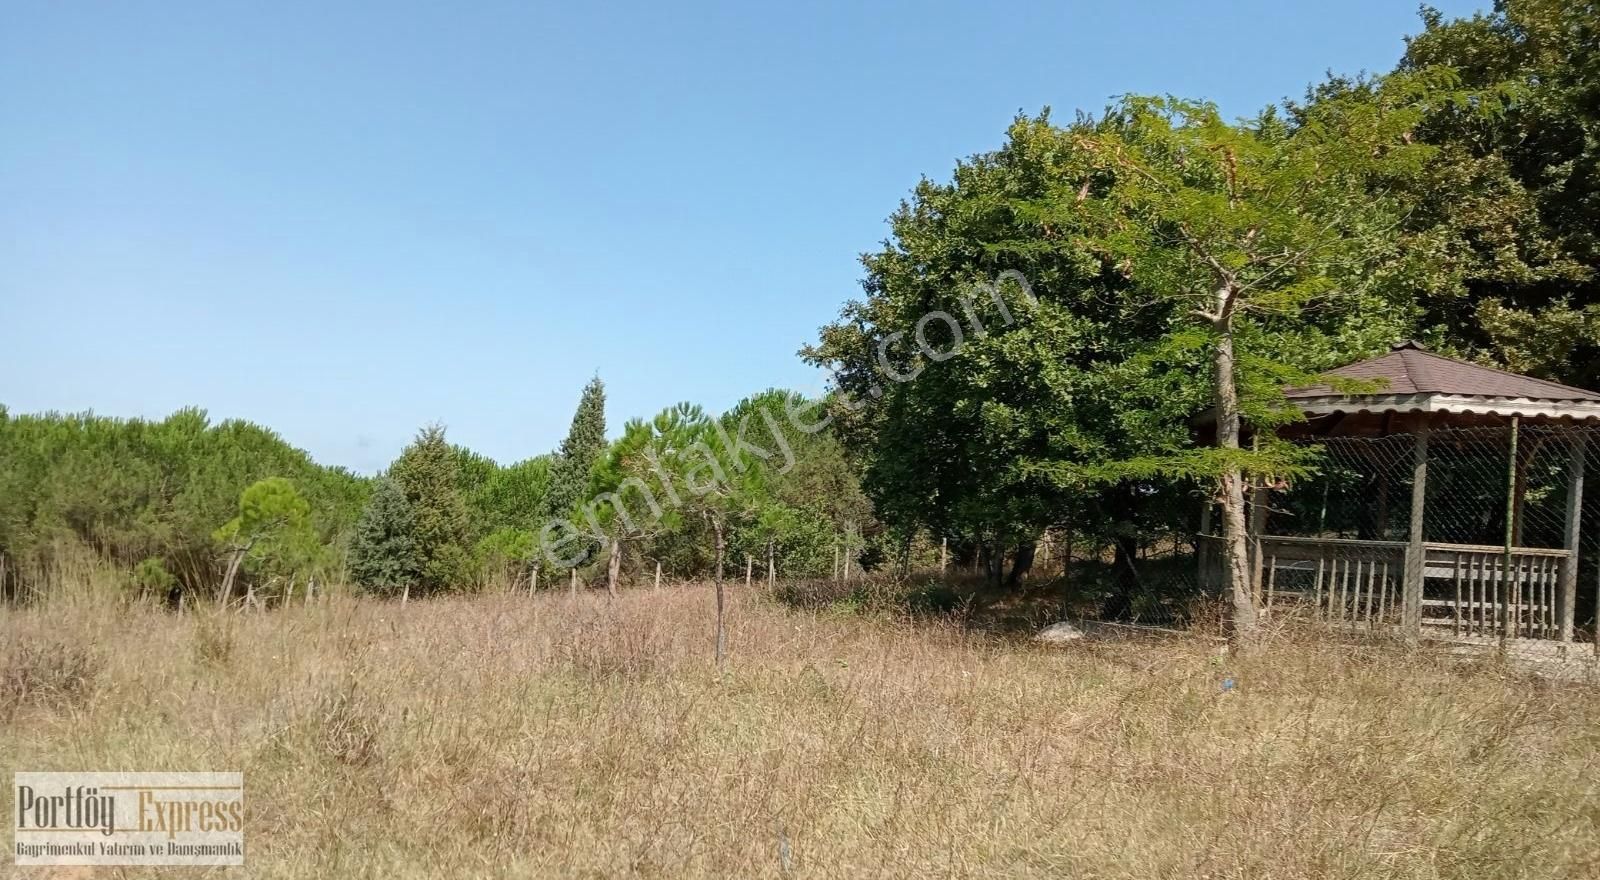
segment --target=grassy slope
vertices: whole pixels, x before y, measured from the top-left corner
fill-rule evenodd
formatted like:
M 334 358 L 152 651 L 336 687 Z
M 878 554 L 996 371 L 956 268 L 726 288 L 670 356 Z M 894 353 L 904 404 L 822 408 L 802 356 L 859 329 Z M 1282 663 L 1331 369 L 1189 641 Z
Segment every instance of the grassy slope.
M 1225 663 L 1206 639 L 1043 648 L 933 625 L 792 611 L 741 595 L 730 610 L 732 657 L 723 676 L 710 663 L 709 590 L 692 588 L 601 599 L 485 597 L 399 605 L 335 600 L 322 606 L 225 619 L 139 610 L 117 615 L 77 606 L 0 614 L 8 670 L 0 696 L 0 769 L 239 769 L 245 773 L 249 813 L 247 875 L 275 877 L 674 876 L 839 876 L 1354 877 L 1596 876 L 1600 851 L 1600 694 L 1587 686 L 1546 684 L 1374 649 L 1315 647 L 1285 638 L 1251 663 Z

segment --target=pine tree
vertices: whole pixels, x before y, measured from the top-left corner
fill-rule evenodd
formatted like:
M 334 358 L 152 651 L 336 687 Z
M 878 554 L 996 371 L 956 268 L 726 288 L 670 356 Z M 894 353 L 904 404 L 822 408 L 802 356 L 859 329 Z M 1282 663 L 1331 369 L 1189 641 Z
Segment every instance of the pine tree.
M 390 475 L 399 485 L 409 503 L 414 521 L 413 533 L 421 563 L 419 585 L 432 592 L 464 585 L 468 572 L 469 516 L 458 488 L 457 463 L 442 426 L 430 425 L 422 430 L 391 468 Z
M 358 522 L 351 540 L 349 563 L 351 574 L 360 586 L 373 592 L 389 595 L 400 593 L 420 578 L 422 564 L 414 534 L 415 523 L 410 504 L 398 482 L 384 477 L 378 481 L 371 497 Z
M 550 517 L 567 517 L 582 499 L 588 486 L 591 470 L 606 448 L 605 396 L 603 383 L 597 376 L 585 386 L 566 438 L 562 443 L 550 476 L 546 512 Z

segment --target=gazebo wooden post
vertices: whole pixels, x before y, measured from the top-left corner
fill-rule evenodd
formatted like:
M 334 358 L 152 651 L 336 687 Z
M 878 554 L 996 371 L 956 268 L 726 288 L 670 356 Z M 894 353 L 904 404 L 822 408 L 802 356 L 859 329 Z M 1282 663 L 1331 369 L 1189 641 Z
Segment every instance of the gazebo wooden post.
M 1584 486 L 1587 437 L 1582 428 L 1573 429 L 1572 452 L 1568 468 L 1568 483 L 1564 549 L 1568 552 L 1561 565 L 1558 585 L 1559 605 L 1559 639 L 1565 644 L 1573 639 L 1576 594 L 1578 587 L 1580 532 Z
M 1498 644 L 1501 654 L 1505 653 L 1509 640 L 1515 636 L 1513 629 L 1519 624 L 1515 604 L 1517 600 L 1516 590 L 1518 586 L 1513 569 L 1513 550 L 1515 538 L 1516 519 L 1518 514 L 1516 493 L 1520 423 L 1520 416 L 1513 415 L 1510 422 L 1508 462 L 1506 514 L 1503 555 L 1501 565 L 1501 581 L 1504 587 L 1499 596 L 1501 627 Z
M 1404 585 L 1402 615 L 1402 636 L 1408 644 L 1416 644 L 1420 638 L 1422 605 L 1424 588 L 1426 553 L 1424 541 L 1425 507 L 1429 449 L 1429 423 L 1425 417 L 1417 431 L 1414 455 L 1412 495 L 1409 521 L 1409 538 L 1404 564 Z

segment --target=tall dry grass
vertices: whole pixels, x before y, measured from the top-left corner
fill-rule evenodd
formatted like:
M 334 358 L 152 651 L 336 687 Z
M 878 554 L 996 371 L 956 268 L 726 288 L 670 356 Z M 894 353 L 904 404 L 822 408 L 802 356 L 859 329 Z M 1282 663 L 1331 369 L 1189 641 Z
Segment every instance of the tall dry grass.
M 398 604 L 339 599 L 257 615 L 175 614 L 136 606 L 111 615 L 83 603 L 0 613 L 8 670 L 0 697 L 0 762 L 5 770 L 242 770 L 247 783 L 247 866 L 227 872 L 266 877 L 670 876 L 675 877 L 1061 876 L 1078 877 L 1594 877 L 1600 870 L 1600 694 L 1587 685 L 1553 684 L 1392 650 L 1329 645 L 1282 634 L 1261 657 L 1235 664 L 1203 637 L 1046 647 L 893 618 L 789 609 L 737 591 L 729 617 L 731 657 L 720 673 L 711 659 L 710 591 L 694 587 L 621 597 L 495 596 Z

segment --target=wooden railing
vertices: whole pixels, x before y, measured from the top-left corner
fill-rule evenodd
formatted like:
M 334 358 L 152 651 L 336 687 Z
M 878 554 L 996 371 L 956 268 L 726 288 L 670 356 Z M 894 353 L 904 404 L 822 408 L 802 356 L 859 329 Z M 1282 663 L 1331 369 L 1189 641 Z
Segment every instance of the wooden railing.
M 1256 540 L 1257 585 L 1261 603 L 1269 615 L 1283 602 L 1310 606 L 1321 617 L 1332 622 L 1385 626 L 1399 623 L 1406 545 L 1394 542 L 1264 536 Z
M 1508 562 L 1505 548 L 1479 545 L 1427 544 L 1427 578 L 1448 581 L 1454 597 L 1424 598 L 1425 611 L 1445 610 L 1443 615 L 1424 615 L 1424 625 L 1449 626 L 1455 635 L 1497 636 L 1504 632 L 1514 638 L 1557 638 L 1560 630 L 1557 590 L 1561 567 L 1570 554 L 1562 549 L 1512 547 Z
M 1560 630 L 1558 586 L 1561 568 L 1571 554 L 1561 549 L 1521 547 L 1506 548 L 1496 546 L 1424 543 L 1420 626 L 1449 629 L 1454 636 L 1558 638 Z M 1399 626 L 1403 620 L 1404 582 L 1409 546 L 1406 542 L 1262 535 L 1251 542 L 1252 566 L 1257 604 L 1269 614 L 1287 606 L 1310 607 L 1319 618 L 1335 623 L 1380 628 Z M 1213 588 L 1221 585 L 1220 546 L 1214 537 L 1202 536 L 1202 579 Z

